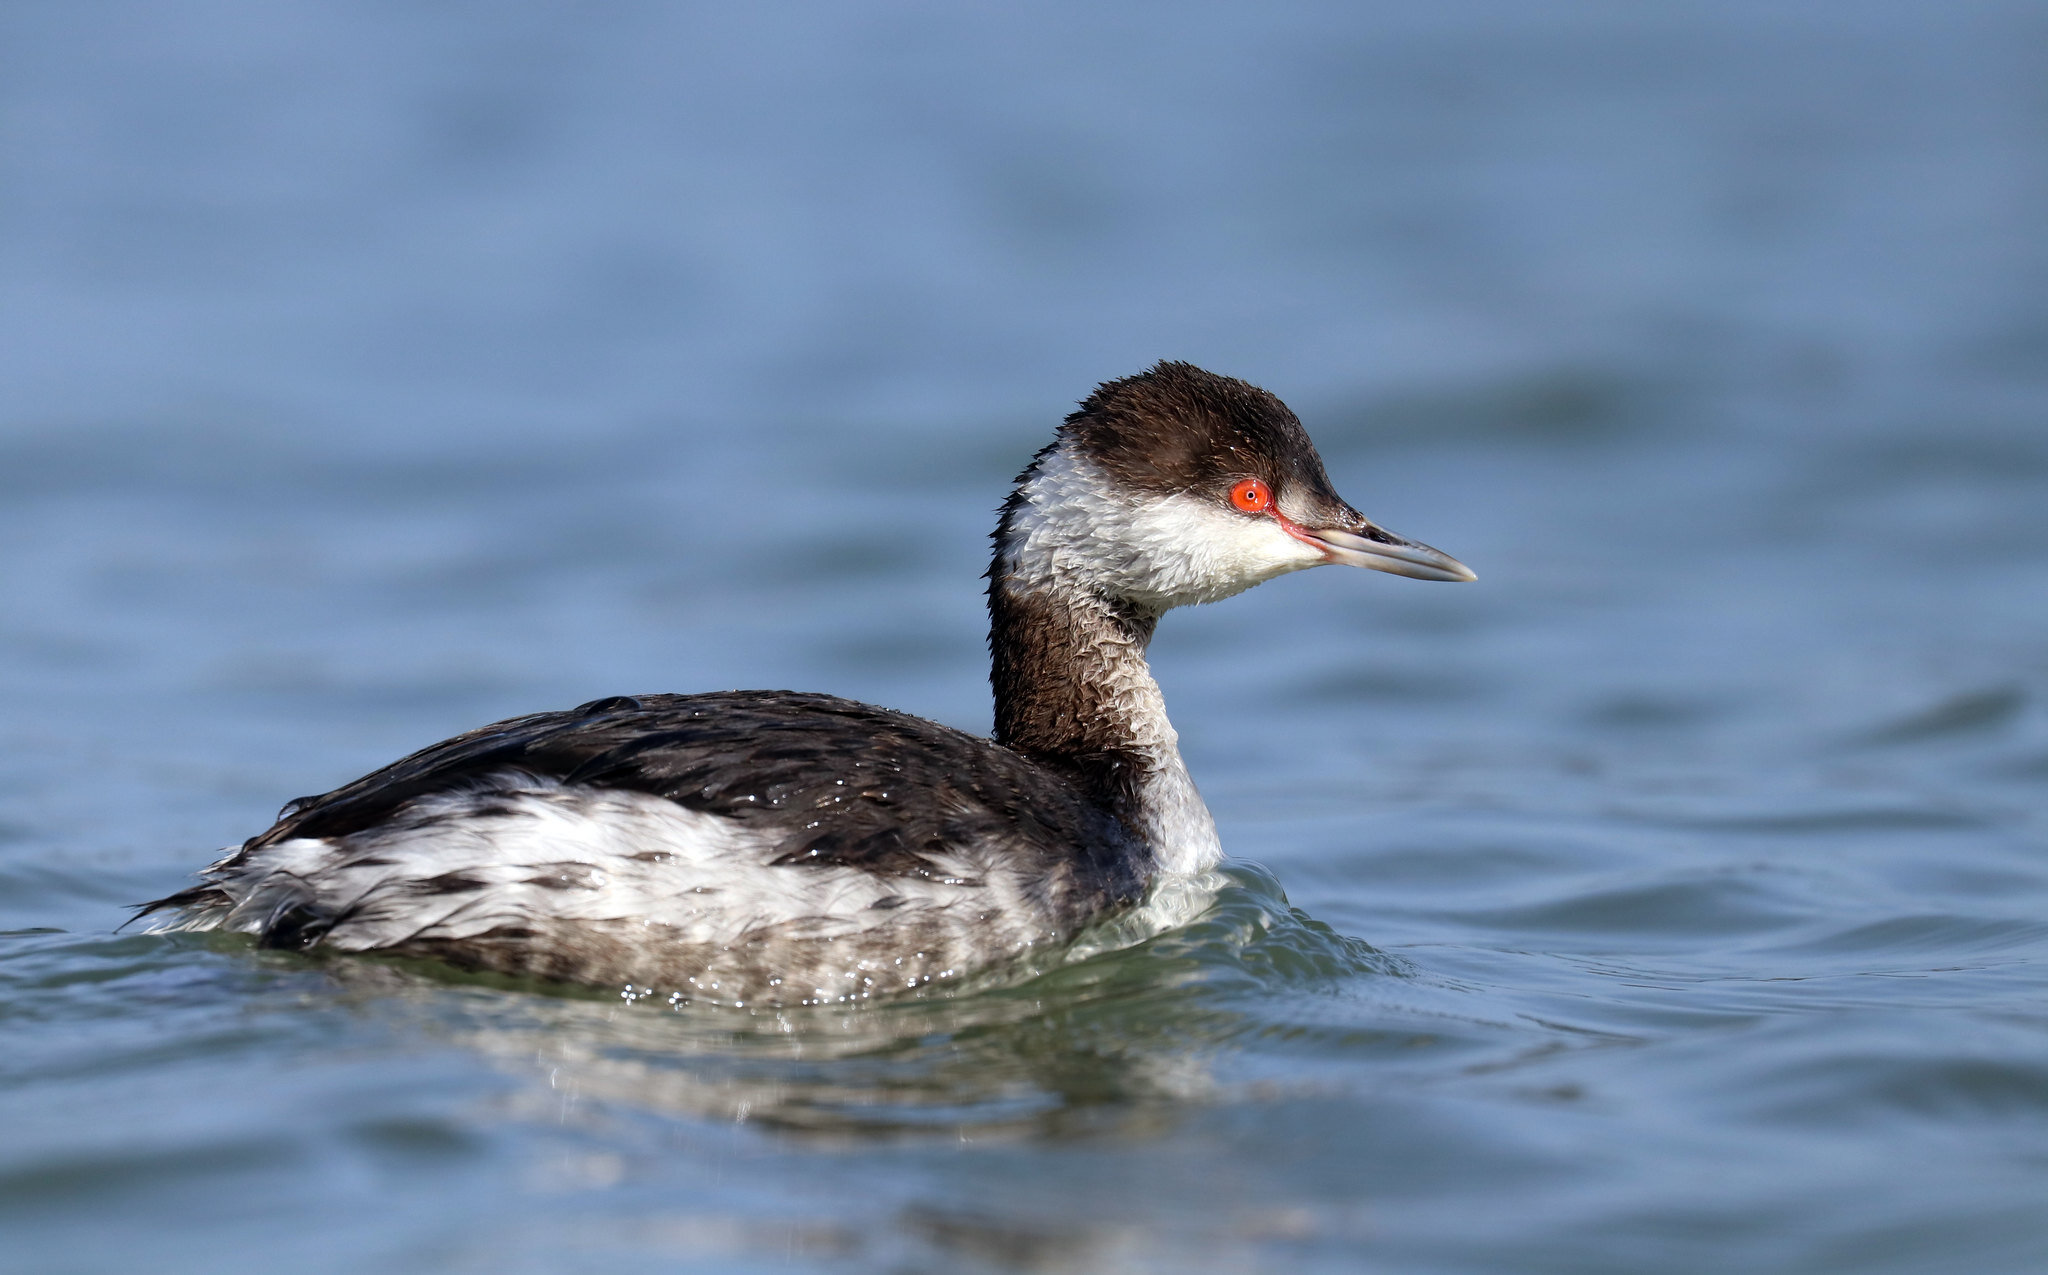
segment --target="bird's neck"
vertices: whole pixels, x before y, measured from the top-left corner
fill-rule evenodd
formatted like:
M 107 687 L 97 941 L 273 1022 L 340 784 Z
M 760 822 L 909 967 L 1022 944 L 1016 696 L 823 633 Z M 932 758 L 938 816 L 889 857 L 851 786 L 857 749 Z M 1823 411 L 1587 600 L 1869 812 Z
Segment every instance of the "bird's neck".
M 1183 873 L 1205 871 L 1222 858 L 1214 822 L 1187 772 L 1158 687 L 1144 658 L 1157 618 L 1066 581 L 1032 581 L 1006 570 L 1005 556 L 998 553 L 989 593 L 996 741 L 1069 773 L 1152 849 L 1160 870 Z

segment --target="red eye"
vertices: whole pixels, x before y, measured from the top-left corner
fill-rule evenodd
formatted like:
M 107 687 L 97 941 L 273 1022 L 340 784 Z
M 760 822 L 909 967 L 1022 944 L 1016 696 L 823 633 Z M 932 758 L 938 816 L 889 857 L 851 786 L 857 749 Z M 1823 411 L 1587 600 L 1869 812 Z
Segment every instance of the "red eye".
M 1234 485 L 1230 492 L 1231 503 L 1240 510 L 1251 513 L 1259 513 L 1268 510 L 1272 503 L 1271 491 L 1263 481 L 1256 479 L 1245 479 Z

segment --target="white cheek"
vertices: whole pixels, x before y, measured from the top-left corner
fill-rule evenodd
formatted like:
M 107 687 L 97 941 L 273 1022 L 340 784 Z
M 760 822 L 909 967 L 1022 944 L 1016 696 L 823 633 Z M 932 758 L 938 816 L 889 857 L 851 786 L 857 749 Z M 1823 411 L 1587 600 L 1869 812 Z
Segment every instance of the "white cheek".
M 1159 499 L 1133 511 L 1125 533 L 1126 542 L 1147 568 L 1140 579 L 1131 580 L 1132 596 L 1153 602 L 1162 608 L 1224 599 L 1276 576 L 1326 563 L 1327 555 L 1295 538 L 1270 517 L 1241 515 L 1196 497 L 1183 495 Z
M 1007 545 L 1007 568 L 1022 579 L 1043 583 L 1069 580 L 1104 590 L 1154 611 L 1228 597 L 1278 575 L 1327 562 L 1323 552 L 1292 537 L 1273 518 L 1238 513 L 1209 500 L 1186 494 L 1162 497 L 1136 495 L 1119 487 L 1085 458 L 1057 451 L 1041 462 L 1013 524 L 1015 539 Z

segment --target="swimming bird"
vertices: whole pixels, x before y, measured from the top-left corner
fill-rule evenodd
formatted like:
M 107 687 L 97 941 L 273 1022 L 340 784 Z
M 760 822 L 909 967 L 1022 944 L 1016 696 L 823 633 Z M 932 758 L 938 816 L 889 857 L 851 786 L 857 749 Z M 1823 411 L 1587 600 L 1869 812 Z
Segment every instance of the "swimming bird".
M 1098 386 L 1024 469 L 1001 507 L 987 579 L 995 736 L 990 740 L 899 712 L 822 694 L 786 691 L 622 695 L 494 723 L 433 745 L 333 791 L 288 803 L 274 824 L 203 870 L 198 884 L 140 907 L 155 929 L 247 932 L 261 947 L 426 957 L 469 969 L 665 994 L 669 1001 L 765 1007 L 845 1003 L 921 989 L 1071 938 L 1092 922 L 1138 907 L 1156 882 L 1206 873 L 1223 857 L 1215 825 L 1184 765 L 1145 652 L 1160 616 L 1174 607 L 1221 600 L 1284 573 L 1335 563 L 1439 582 L 1475 579 L 1455 558 L 1382 530 L 1338 496 L 1299 419 L 1272 393 L 1177 361 Z

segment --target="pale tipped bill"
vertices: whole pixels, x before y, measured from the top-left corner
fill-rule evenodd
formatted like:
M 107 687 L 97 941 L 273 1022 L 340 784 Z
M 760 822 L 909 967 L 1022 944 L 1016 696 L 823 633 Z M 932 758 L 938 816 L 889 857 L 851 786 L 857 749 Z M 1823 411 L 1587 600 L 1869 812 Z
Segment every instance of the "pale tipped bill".
M 1448 582 L 1471 582 L 1478 578 L 1472 570 L 1454 558 L 1431 547 L 1397 537 L 1368 522 L 1362 532 L 1330 528 L 1307 529 L 1310 536 L 1321 543 L 1332 562 L 1386 572 L 1422 580 Z

